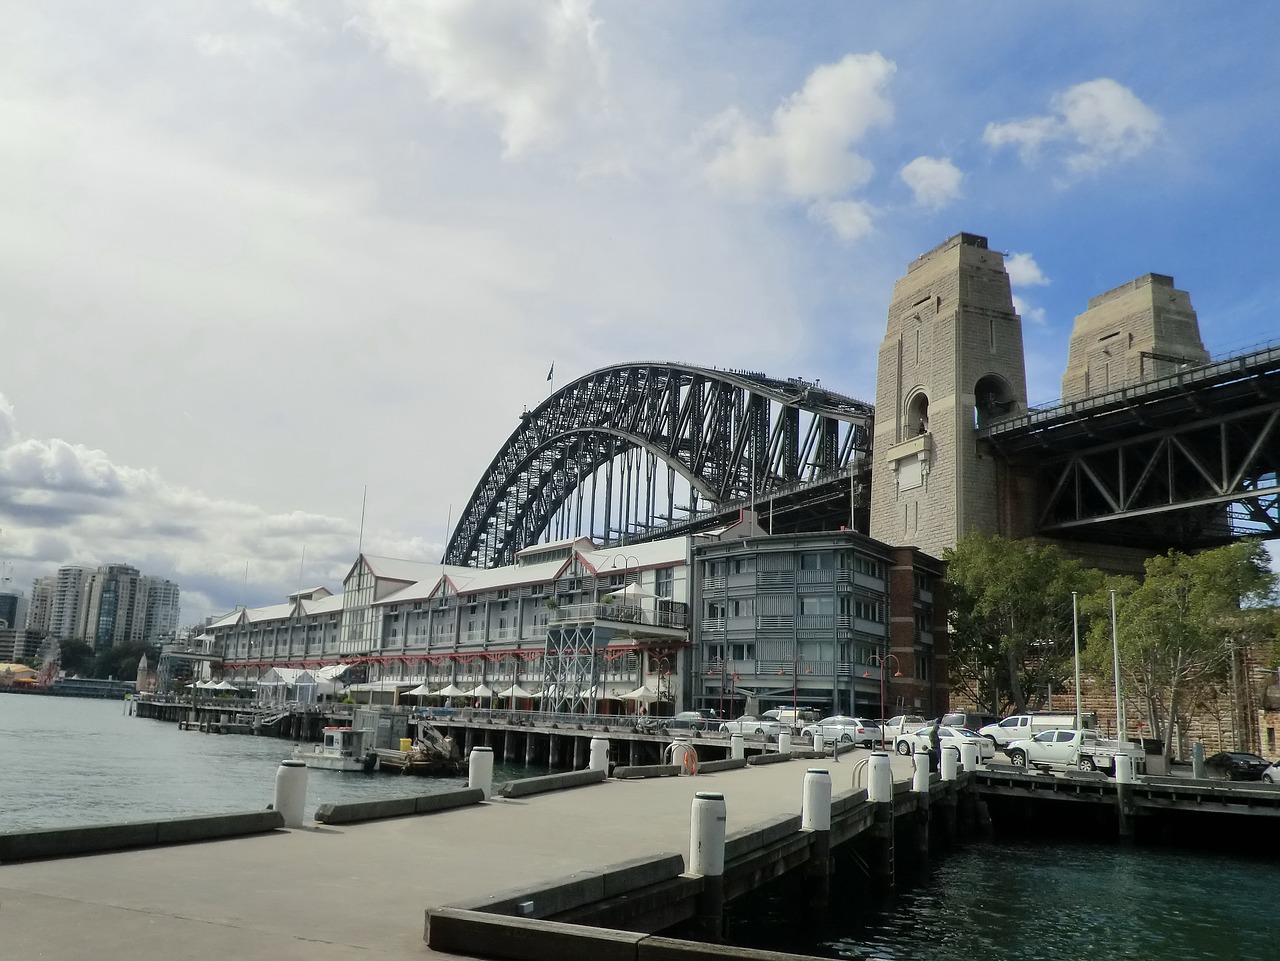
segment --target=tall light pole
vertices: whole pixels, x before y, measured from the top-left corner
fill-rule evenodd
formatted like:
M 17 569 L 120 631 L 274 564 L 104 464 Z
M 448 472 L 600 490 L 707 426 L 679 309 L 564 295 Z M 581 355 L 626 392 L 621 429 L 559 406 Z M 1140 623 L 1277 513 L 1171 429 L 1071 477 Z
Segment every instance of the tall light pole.
M 1117 629 L 1115 599 L 1115 590 L 1110 590 L 1111 622 L 1112 630 L 1113 656 L 1117 725 L 1117 733 L 1118 739 L 1122 744 L 1127 743 L 1127 724 L 1125 719 L 1121 686 L 1120 663 L 1118 649 Z
M 1080 653 L 1077 596 L 1077 592 L 1072 590 L 1073 626 L 1074 650 L 1074 670 L 1076 717 L 1076 730 L 1082 729 L 1082 701 L 1080 671 Z
M 895 678 L 901 676 L 900 663 L 896 655 L 891 654 L 871 654 L 871 662 L 880 669 L 880 694 L 881 722 L 880 726 L 882 751 L 885 748 L 884 722 L 886 689 L 885 673 L 888 660 L 893 660 L 895 664 L 894 674 Z

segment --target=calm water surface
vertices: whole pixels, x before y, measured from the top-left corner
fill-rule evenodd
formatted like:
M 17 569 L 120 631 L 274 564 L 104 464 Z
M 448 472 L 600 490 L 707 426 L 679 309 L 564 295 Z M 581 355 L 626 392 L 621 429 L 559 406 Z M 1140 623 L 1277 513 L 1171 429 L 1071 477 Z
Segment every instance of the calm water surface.
M 927 881 L 899 891 L 892 901 L 869 903 L 865 888 L 846 883 L 832 898 L 833 912 L 815 924 L 798 923 L 793 889 L 778 884 L 731 908 L 731 939 L 734 943 L 843 958 L 895 961 L 1153 961 L 1277 961 L 1280 957 L 1275 906 L 1280 893 L 1280 867 L 1273 861 L 1247 860 L 1159 850 L 1057 842 L 1046 844 L 976 842 L 936 866 Z
M 0 694 L 0 831 L 261 809 L 272 803 L 275 773 L 281 760 L 290 755 L 295 743 L 282 739 L 241 735 L 211 735 L 178 730 L 177 724 L 126 716 L 122 701 Z M 423 794 L 466 785 L 466 778 L 429 778 L 377 773 L 366 774 L 308 770 L 307 811 L 312 812 L 321 804 Z M 547 772 L 521 765 L 495 764 L 495 781 Z

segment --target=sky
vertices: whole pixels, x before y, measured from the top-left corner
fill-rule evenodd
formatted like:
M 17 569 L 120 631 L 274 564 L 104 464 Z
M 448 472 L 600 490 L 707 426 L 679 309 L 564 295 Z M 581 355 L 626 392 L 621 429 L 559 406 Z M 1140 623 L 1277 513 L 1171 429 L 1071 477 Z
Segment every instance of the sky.
M 870 402 L 891 288 L 911 260 L 961 230 L 982 235 L 1006 257 L 1025 336 L 1031 404 L 1057 399 L 1073 320 L 1091 297 L 1150 271 L 1172 275 L 1191 296 L 1206 347 L 1217 358 L 1278 337 L 1280 152 L 1272 6 L 1180 2 L 724 2 L 673 0 L 431 0 L 8 0 L 0 36 L 0 573 L 21 589 L 62 565 L 124 562 L 181 584 L 185 625 L 243 604 L 277 603 L 298 586 L 339 586 L 360 545 L 369 553 L 438 561 L 453 520 L 524 411 L 590 370 L 629 361 L 671 360 L 805 378 Z

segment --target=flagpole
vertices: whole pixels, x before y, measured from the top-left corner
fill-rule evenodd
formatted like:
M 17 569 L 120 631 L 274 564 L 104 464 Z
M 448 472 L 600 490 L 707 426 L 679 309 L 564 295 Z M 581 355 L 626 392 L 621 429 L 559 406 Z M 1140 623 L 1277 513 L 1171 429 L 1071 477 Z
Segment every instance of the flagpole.
M 547 380 L 550 384 L 549 397 L 554 394 L 554 360 L 551 365 L 547 376 Z

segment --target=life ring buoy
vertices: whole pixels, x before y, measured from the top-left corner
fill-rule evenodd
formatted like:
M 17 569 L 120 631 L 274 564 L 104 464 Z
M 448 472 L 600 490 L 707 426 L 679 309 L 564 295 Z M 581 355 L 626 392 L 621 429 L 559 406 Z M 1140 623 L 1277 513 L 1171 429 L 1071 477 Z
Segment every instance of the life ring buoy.
M 692 776 L 698 774 L 698 759 L 695 748 L 691 744 L 685 743 L 672 743 L 666 749 L 669 763 L 678 766 L 681 774 Z
M 682 762 L 682 768 L 685 774 L 692 776 L 698 774 L 698 758 L 695 749 L 690 746 L 686 748 Z

